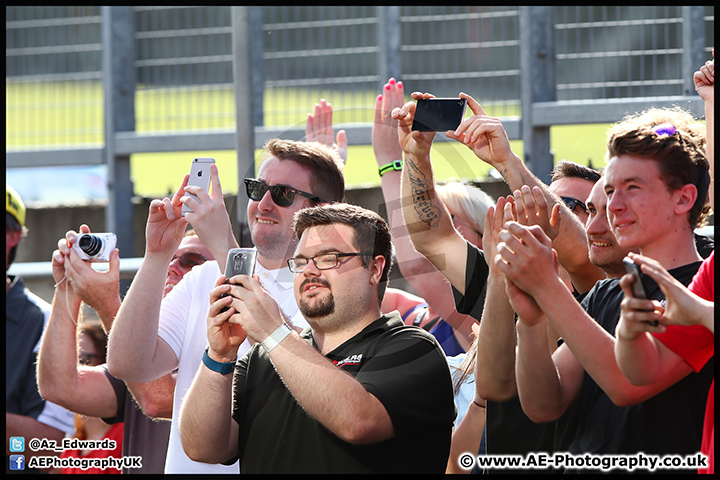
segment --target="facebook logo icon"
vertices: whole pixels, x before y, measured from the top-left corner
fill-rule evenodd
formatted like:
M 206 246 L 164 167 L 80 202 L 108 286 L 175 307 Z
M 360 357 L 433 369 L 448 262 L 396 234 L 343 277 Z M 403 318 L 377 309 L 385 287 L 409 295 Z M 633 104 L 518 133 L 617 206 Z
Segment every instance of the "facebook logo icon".
M 10 470 L 24 470 L 25 466 L 25 459 L 24 455 L 10 455 L 9 460 L 10 464 L 9 465 Z

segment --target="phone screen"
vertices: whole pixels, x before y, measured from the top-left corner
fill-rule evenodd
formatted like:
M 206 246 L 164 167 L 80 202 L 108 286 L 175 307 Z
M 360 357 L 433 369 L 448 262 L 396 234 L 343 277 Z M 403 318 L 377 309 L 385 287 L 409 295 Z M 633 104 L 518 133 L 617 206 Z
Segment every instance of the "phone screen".
M 189 176 L 188 185 L 198 186 L 208 191 L 210 184 L 210 165 L 215 164 L 215 158 L 195 158 L 192 163 Z M 191 208 L 183 204 L 181 212 L 183 216 L 188 212 L 192 212 Z M 187 192 L 186 195 L 190 196 L 199 201 L 196 195 Z
M 429 99 L 418 99 L 412 129 L 416 131 L 428 131 L 443 132 L 456 129 L 462 122 L 467 101 L 459 98 L 433 98 Z

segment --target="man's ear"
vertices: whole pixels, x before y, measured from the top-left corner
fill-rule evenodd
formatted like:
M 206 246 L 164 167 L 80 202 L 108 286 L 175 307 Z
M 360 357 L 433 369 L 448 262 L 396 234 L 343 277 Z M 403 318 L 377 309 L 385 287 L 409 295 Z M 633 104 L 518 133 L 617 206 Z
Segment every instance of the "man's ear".
M 372 260 L 369 266 L 371 273 L 371 284 L 376 285 L 380 283 L 385 265 L 386 264 L 385 257 L 381 255 L 376 255 Z
M 698 197 L 698 194 L 696 186 L 692 184 L 687 184 L 676 191 L 677 200 L 676 201 L 675 213 L 681 215 L 688 213 L 693 208 Z

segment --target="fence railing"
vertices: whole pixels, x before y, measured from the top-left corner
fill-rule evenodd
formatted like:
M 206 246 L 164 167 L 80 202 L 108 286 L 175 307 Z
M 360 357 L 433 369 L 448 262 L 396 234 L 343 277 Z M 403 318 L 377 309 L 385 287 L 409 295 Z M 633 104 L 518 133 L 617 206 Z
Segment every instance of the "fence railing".
M 390 75 L 402 79 L 414 89 L 449 97 L 466 90 L 501 117 L 511 140 L 523 140 L 525 160 L 536 175 L 546 179 L 554 162 L 550 146 L 550 126 L 610 122 L 649 106 L 681 105 L 702 117 L 702 104 L 692 88 L 692 74 L 710 55 L 714 34 L 714 6 L 623 6 L 551 7 L 537 6 L 411 7 L 407 6 L 283 7 L 56 7 L 10 6 L 6 8 L 7 168 L 73 165 L 108 165 L 109 191 L 105 228 L 118 233 L 118 245 L 132 255 L 132 226 L 130 156 L 137 153 L 223 150 L 236 151 L 239 179 L 254 168 L 254 150 L 272 137 L 303 139 L 305 130 L 298 120 L 321 95 L 338 97 L 336 120 L 344 126 L 352 145 L 370 145 L 371 101 Z M 247 243 L 244 194 L 237 197 L 237 236 Z

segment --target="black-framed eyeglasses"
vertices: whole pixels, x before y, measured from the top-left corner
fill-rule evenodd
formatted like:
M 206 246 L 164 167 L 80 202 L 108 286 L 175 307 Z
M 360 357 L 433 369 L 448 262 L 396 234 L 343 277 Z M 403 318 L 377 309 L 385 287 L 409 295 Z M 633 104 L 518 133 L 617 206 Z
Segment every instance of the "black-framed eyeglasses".
M 312 260 L 315 266 L 319 270 L 325 270 L 335 268 L 339 265 L 339 257 L 347 257 L 368 255 L 372 256 L 373 252 L 357 252 L 355 253 L 323 253 L 310 258 L 298 257 L 292 258 L 287 261 L 290 271 L 294 273 L 301 273 L 311 260 Z
M 179 256 L 175 255 L 172 260 L 178 259 L 180 266 L 184 269 L 189 270 L 195 266 L 200 265 L 207 261 L 208 259 L 198 253 L 189 252 L 183 254 Z
M 246 178 L 244 180 L 246 187 L 246 192 L 249 198 L 255 201 L 260 201 L 268 190 L 270 190 L 272 199 L 275 204 L 282 207 L 289 207 L 293 203 L 296 193 L 315 202 L 321 203 L 325 202 L 321 198 L 313 194 L 282 185 L 269 185 L 262 181 L 256 179 Z
M 585 213 L 589 213 L 588 209 L 584 202 L 572 197 L 560 197 L 566 205 L 571 211 L 574 211 L 576 207 L 580 207 Z

